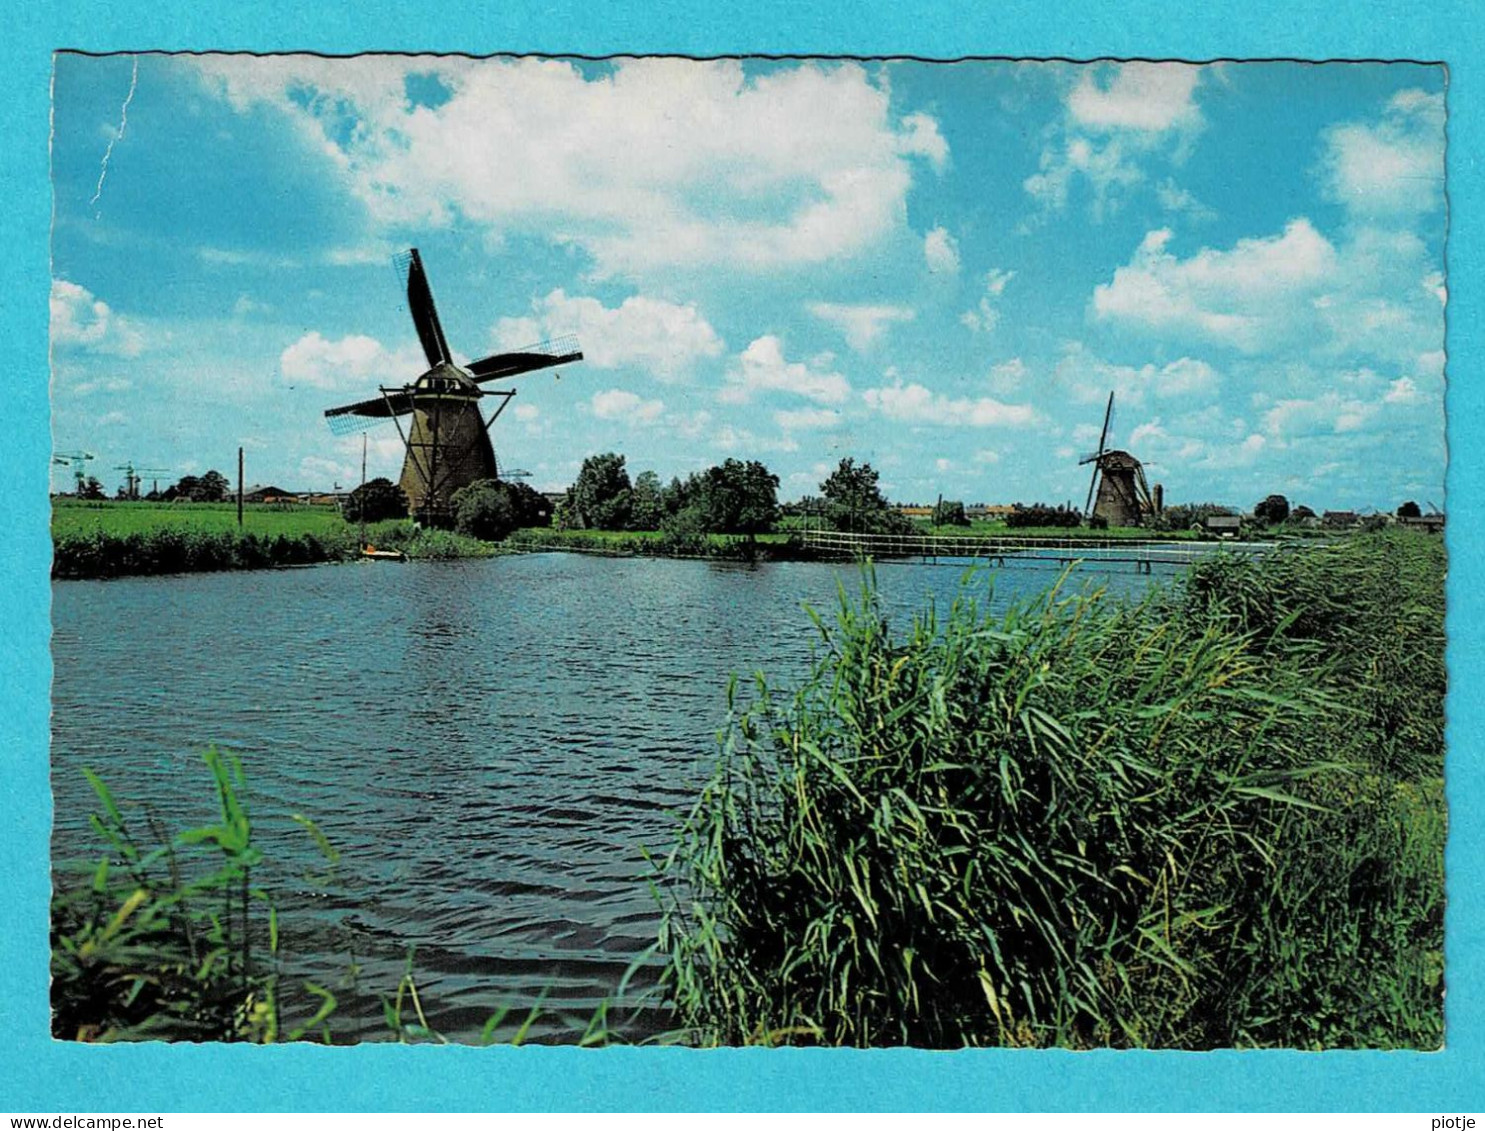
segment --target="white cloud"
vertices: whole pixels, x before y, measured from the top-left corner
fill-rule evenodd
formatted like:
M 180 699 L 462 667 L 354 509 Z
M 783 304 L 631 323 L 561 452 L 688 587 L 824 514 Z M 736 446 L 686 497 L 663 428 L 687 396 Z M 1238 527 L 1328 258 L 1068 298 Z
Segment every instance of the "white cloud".
M 949 425 L 1024 427 L 1035 422 L 1038 416 L 1029 405 L 1005 403 L 990 397 L 970 398 L 952 398 L 934 393 L 922 384 L 897 384 L 865 390 L 863 395 L 867 406 L 889 419 L 909 423 Z
M 712 438 L 713 446 L 726 452 L 792 452 L 798 450 L 798 444 L 787 436 L 775 439 L 761 437 L 744 428 L 740 428 L 728 423 L 719 428 Z
M 1156 188 L 1156 197 L 1161 207 L 1167 211 L 1185 215 L 1195 221 L 1208 221 L 1216 218 L 1216 212 L 1196 198 L 1190 191 L 1177 185 L 1173 178 L 1166 177 Z
M 999 323 L 1000 313 L 996 305 L 1008 284 L 1016 276 L 1014 271 L 997 268 L 990 268 L 985 277 L 985 292 L 981 297 L 975 310 L 964 312 L 959 321 L 974 332 L 992 332 Z
M 992 366 L 989 381 L 992 391 L 1004 394 L 1013 393 L 1020 389 L 1029 372 L 1028 368 L 1018 356 Z
M 1067 98 L 1068 117 L 1077 125 L 1094 132 L 1129 131 L 1156 133 L 1197 128 L 1203 119 L 1193 97 L 1202 69 L 1192 65 L 1177 63 L 1130 62 L 1121 64 L 1088 67 L 1082 70 L 1077 84 Z
M 774 421 L 783 431 L 829 430 L 838 426 L 842 418 L 838 411 L 820 408 L 806 408 L 797 410 L 782 410 L 774 413 Z
M 850 383 L 837 371 L 824 372 L 807 363 L 790 362 L 784 357 L 780 340 L 771 334 L 754 340 L 739 356 L 736 364 L 727 374 L 728 385 L 722 392 L 722 400 L 732 403 L 746 403 L 755 392 L 770 391 L 792 393 L 823 404 L 842 404 L 850 394 Z
M 605 307 L 597 298 L 570 296 L 560 287 L 533 303 L 533 317 L 502 318 L 493 329 L 494 349 L 513 349 L 543 339 L 573 333 L 578 336 L 586 364 L 602 369 L 636 366 L 661 381 L 675 381 L 685 377 L 699 360 L 719 356 L 725 345 L 694 304 L 678 304 L 641 295 L 630 296 L 614 308 Z
M 54 347 L 79 350 L 91 353 L 127 357 L 137 356 L 144 348 L 144 335 L 131 323 L 113 311 L 107 303 L 97 298 L 87 288 L 63 279 L 53 279 L 49 303 L 51 340 Z
M 1326 130 L 1320 170 L 1328 197 L 1346 206 L 1354 216 L 1370 218 L 1404 218 L 1430 211 L 1442 205 L 1444 183 L 1445 111 L 1443 95 L 1408 89 L 1393 96 L 1379 121 L 1343 123 Z
M 910 307 L 886 305 L 853 305 L 818 302 L 808 304 L 809 313 L 840 330 L 852 348 L 858 352 L 866 352 L 882 335 L 891 324 L 912 321 L 917 313 Z
M 924 256 L 929 269 L 932 273 L 953 274 L 958 272 L 960 265 L 960 258 L 957 241 L 944 227 L 938 226 L 929 231 L 924 238 Z
M 723 265 L 738 271 L 831 261 L 854 254 L 905 228 L 905 201 L 919 164 L 943 169 L 949 151 L 933 117 L 894 112 L 883 72 L 850 62 L 812 62 L 750 74 L 738 60 L 623 59 L 588 78 L 575 62 L 533 58 L 469 59 L 203 56 L 193 61 L 207 85 L 241 111 L 265 103 L 291 119 L 378 219 L 389 224 L 446 226 L 456 216 L 501 233 L 522 229 L 582 247 L 604 274 L 641 272 L 655 267 Z M 450 96 L 436 108 L 412 103 L 404 79 L 411 73 L 436 75 Z
M 1037 171 L 1023 182 L 1023 188 L 1039 204 L 1043 215 L 1066 207 L 1075 180 L 1086 180 L 1093 194 L 1092 209 L 1095 220 L 1117 205 L 1123 194 L 1146 179 L 1143 165 L 1152 155 L 1163 154 L 1180 161 L 1204 123 L 1195 96 L 1203 68 L 1181 63 L 1130 62 L 1121 64 L 1078 65 L 1078 78 L 1067 94 L 1064 118 L 1048 132 Z
M 536 420 L 540 415 L 540 409 L 537 405 L 529 404 L 517 404 L 513 410 L 516 419 L 525 422 L 530 422 Z
M 1184 261 L 1165 250 L 1173 234 L 1166 228 L 1147 233 L 1129 264 L 1115 270 L 1112 281 L 1095 287 L 1092 306 L 1095 317 L 1149 329 L 1183 331 L 1251 353 L 1267 345 L 1277 333 L 1293 329 L 1296 311 L 1308 308 L 1333 278 L 1338 261 L 1336 250 L 1304 217 L 1290 221 L 1279 236 L 1241 239 L 1229 251 L 1204 248 Z
M 645 424 L 653 423 L 664 410 L 664 403 L 658 399 L 647 400 L 628 390 L 612 389 L 596 393 L 591 397 L 590 406 L 594 415 L 604 419 L 620 419 Z
M 279 360 L 280 373 L 288 382 L 329 390 L 367 386 L 369 395 L 375 395 L 368 382 L 403 384 L 416 378 L 427 366 L 420 352 L 410 347 L 390 352 L 379 340 L 363 335 L 351 335 L 333 341 L 312 330 L 283 350 Z
M 1116 394 L 1116 405 L 1142 405 L 1148 396 L 1162 399 L 1198 395 L 1209 396 L 1216 393 L 1222 381 L 1222 375 L 1211 365 L 1199 359 L 1183 357 L 1159 367 L 1150 362 L 1140 366 L 1115 364 L 1093 354 L 1080 341 L 1064 345 L 1062 356 L 1054 368 L 1054 382 L 1064 395 L 1081 404 L 1102 403 L 1111 390 Z

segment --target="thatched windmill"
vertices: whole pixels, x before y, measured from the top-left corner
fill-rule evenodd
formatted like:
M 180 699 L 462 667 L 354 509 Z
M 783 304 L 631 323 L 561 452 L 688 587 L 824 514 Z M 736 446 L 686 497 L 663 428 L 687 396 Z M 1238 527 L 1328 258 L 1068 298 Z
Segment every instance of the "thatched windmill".
M 1115 394 L 1111 391 L 1097 451 L 1080 460 L 1080 465 L 1093 464 L 1093 471 L 1084 513 L 1107 521 L 1109 526 L 1140 526 L 1149 515 L 1160 512 L 1162 488 L 1157 484 L 1154 495 L 1150 491 L 1141 462 L 1127 451 L 1107 449 L 1107 443 Z
M 417 248 L 393 258 L 405 286 L 407 302 L 429 369 L 409 385 L 379 387 L 379 396 L 328 410 L 324 413 L 334 433 L 345 434 L 392 418 L 407 448 L 399 484 L 407 497 L 411 513 L 428 525 L 447 525 L 451 520 L 451 497 L 456 490 L 478 480 L 498 478 L 498 467 L 488 431 L 516 390 L 485 390 L 482 385 L 583 358 L 573 336 L 486 357 L 462 367 L 452 359 Z M 487 420 L 479 402 L 488 395 L 502 400 Z M 405 430 L 401 417 L 412 416 Z

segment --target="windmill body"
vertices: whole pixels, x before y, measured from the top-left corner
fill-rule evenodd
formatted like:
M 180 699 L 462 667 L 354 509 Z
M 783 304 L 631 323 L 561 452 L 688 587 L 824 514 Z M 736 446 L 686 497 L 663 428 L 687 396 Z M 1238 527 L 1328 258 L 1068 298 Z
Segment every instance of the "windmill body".
M 445 518 L 450 496 L 461 487 L 483 479 L 497 479 L 498 471 L 494 450 L 480 403 L 483 393 L 468 371 L 446 361 L 425 374 L 412 386 L 410 419 L 405 437 L 407 451 L 398 485 L 408 497 L 410 512 L 436 521 Z
M 452 523 L 452 497 L 459 489 L 477 481 L 498 478 L 498 466 L 488 430 L 516 390 L 486 390 L 486 384 L 583 358 L 574 338 L 569 337 L 489 356 L 464 366 L 455 362 L 447 344 L 418 251 L 414 249 L 393 258 L 405 285 L 408 306 L 429 368 L 411 384 L 379 387 L 379 396 L 325 411 L 328 423 L 338 435 L 392 420 L 397 423 L 406 451 L 399 483 L 408 500 L 410 513 L 428 525 L 446 526 Z M 497 397 L 501 402 L 487 419 L 481 401 L 486 397 Z
M 1093 518 L 1104 520 L 1109 526 L 1139 526 L 1161 509 L 1163 492 L 1158 484 L 1153 497 L 1141 461 L 1127 451 L 1106 448 L 1115 396 L 1110 392 L 1098 450 L 1079 462 L 1084 465 L 1093 464 L 1093 470 L 1085 512 Z
M 1111 450 L 1103 453 L 1097 462 L 1099 484 L 1092 512 L 1092 516 L 1105 519 L 1110 526 L 1140 526 L 1155 508 L 1141 462 L 1129 452 L 1121 450 Z

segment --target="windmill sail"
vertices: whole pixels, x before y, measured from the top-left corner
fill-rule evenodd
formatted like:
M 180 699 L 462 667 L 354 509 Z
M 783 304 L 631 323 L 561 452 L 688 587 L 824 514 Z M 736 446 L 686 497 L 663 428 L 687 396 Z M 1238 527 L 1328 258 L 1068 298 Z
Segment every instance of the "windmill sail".
M 451 360 L 432 294 L 417 248 L 413 248 L 394 257 L 393 262 L 404 282 L 408 306 L 430 369 Z
M 326 410 L 324 414 L 332 433 L 336 435 L 345 435 L 366 429 L 414 410 L 411 387 L 387 392 L 377 397 Z
M 524 347 L 518 350 L 495 354 L 471 363 L 467 369 L 480 384 L 583 359 L 576 336 L 566 336 Z

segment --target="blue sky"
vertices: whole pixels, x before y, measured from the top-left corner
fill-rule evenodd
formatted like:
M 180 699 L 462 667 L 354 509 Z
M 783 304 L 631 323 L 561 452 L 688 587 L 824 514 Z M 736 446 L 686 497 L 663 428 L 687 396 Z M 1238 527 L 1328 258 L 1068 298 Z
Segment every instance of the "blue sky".
M 53 432 L 57 451 L 88 450 L 110 490 L 126 461 L 181 473 L 231 469 L 242 444 L 251 481 L 318 489 L 358 479 L 361 439 L 331 436 L 322 410 L 416 378 L 423 365 L 389 258 L 408 245 L 421 248 L 451 346 L 466 358 L 575 331 L 587 360 L 526 379 L 493 433 L 502 464 L 530 469 L 537 487 L 565 487 L 586 455 L 612 449 L 667 478 L 731 457 L 761 459 L 780 475 L 784 498 L 810 493 L 842 455 L 871 461 L 897 500 L 1082 501 L 1106 396 L 1117 392 L 1112 442 L 1149 461 L 1169 500 L 1250 504 L 1273 490 L 1320 509 L 1444 501 L 1444 70 L 1407 64 L 1114 64 L 624 60 L 58 55 L 54 79 Z M 370 433 L 370 473 L 396 477 L 402 457 L 395 428 Z

